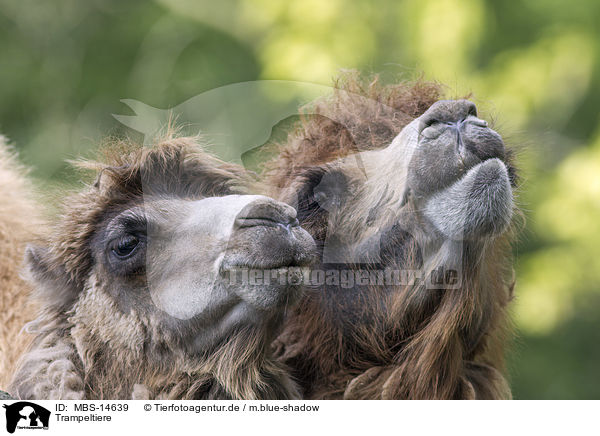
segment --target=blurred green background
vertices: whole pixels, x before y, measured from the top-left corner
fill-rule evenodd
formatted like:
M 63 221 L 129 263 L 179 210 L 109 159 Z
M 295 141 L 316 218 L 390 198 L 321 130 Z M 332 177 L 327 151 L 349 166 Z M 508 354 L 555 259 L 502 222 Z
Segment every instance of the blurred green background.
M 420 73 L 446 84 L 448 98 L 472 92 L 485 117 L 493 118 L 498 129 L 519 152 L 524 184 L 517 198 L 528 219 L 517 247 L 517 300 L 512 309 L 518 333 L 509 361 L 515 399 L 600 399 L 600 125 L 600 2 L 593 0 L 561 1 L 399 0 L 293 0 L 280 3 L 266 0 L 223 0 L 216 2 L 186 0 L 131 1 L 103 0 L 56 0 L 50 1 L 0 0 L 0 131 L 13 140 L 41 188 L 48 189 L 76 180 L 63 161 L 90 152 L 101 137 L 124 128 L 110 115 L 132 113 L 119 100 L 131 98 L 159 108 L 169 108 L 203 92 L 227 84 L 260 79 L 296 80 L 329 85 L 340 69 L 355 68 L 389 77 L 414 77 Z

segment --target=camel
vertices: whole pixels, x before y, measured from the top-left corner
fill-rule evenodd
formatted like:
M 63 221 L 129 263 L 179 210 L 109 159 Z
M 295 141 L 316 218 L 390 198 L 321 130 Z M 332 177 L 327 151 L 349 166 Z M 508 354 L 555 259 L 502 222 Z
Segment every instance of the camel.
M 62 213 L 50 227 L 46 239 L 26 250 L 27 274 L 35 290 L 35 297 L 42 309 L 36 319 L 27 326 L 34 335 L 33 343 L 21 359 L 9 392 L 21 399 L 299 399 L 298 389 L 282 364 L 273 358 L 270 346 L 287 310 L 302 294 L 302 284 L 292 284 L 287 275 L 301 274 L 314 260 L 315 242 L 299 225 L 293 207 L 250 191 L 251 181 L 241 167 L 220 161 L 204 152 L 197 139 L 171 136 L 147 148 L 127 140 L 116 140 L 104 148 L 104 156 L 99 162 L 81 161 L 79 166 L 94 172 L 96 181 L 65 197 Z
M 312 103 L 310 111 L 320 116 L 304 116 L 288 137 L 277 157 L 269 163 L 264 178 L 271 187 L 270 195 L 297 207 L 300 224 L 316 239 L 320 260 L 313 269 L 325 271 L 327 280 L 308 293 L 286 318 L 284 330 L 273 345 L 280 360 L 290 366 L 307 399 L 491 399 L 512 397 L 504 372 L 505 338 L 509 335 L 507 307 L 512 298 L 514 282 L 510 247 L 516 231 L 519 213 L 513 196 L 518 183 L 513 154 L 499 135 L 478 115 L 476 105 L 467 100 L 440 100 L 442 90 L 437 84 L 420 81 L 381 86 L 376 78 L 363 81 L 352 75 L 342 79 L 335 94 Z
M 23 326 L 35 317 L 36 305 L 29 300 L 30 286 L 20 275 L 26 245 L 40 236 L 42 222 L 31 187 L 31 182 L 27 177 L 27 172 L 23 165 L 19 163 L 15 152 L 8 144 L 7 139 L 0 135 L 0 311 L 2 318 L 0 325 L 0 388 L 6 388 L 19 355 L 28 347 L 31 337 L 22 331 Z

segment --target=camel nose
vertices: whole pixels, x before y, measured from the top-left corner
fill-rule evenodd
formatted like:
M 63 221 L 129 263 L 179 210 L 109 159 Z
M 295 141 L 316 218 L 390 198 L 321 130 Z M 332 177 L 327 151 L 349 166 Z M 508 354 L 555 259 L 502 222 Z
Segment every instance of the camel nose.
M 467 100 L 443 100 L 435 103 L 419 118 L 419 134 L 429 139 L 441 138 L 439 144 L 443 146 L 445 144 L 454 148 L 462 156 L 463 160 L 471 158 L 481 161 L 492 158 L 505 159 L 505 146 L 499 134 L 488 127 L 487 122 L 477 117 L 477 110 L 475 104 Z M 431 126 L 433 131 L 424 130 Z M 445 133 L 445 136 L 440 136 Z
M 236 217 L 235 223 L 238 228 L 258 226 L 275 226 L 294 227 L 299 225 L 296 215 L 296 210 L 292 207 L 284 203 L 279 202 L 267 197 L 261 197 L 245 206 Z
M 477 119 L 477 110 L 475 104 L 467 100 L 442 100 L 435 103 L 421 116 L 420 120 L 419 131 L 422 131 L 423 129 L 436 123 L 454 124 L 458 124 L 471 116 L 474 121 L 478 121 L 486 126 L 485 121 Z

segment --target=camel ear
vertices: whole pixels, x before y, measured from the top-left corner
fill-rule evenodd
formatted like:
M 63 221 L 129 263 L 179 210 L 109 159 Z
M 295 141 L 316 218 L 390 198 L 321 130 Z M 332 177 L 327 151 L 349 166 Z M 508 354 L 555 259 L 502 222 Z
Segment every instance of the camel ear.
M 44 301 L 45 305 L 60 309 L 65 309 L 71 306 L 74 302 L 77 296 L 77 290 L 71 278 L 63 266 L 54 262 L 49 249 L 45 247 L 36 245 L 28 245 L 25 252 L 25 260 L 27 279 L 34 284 L 34 295 L 38 298 Z

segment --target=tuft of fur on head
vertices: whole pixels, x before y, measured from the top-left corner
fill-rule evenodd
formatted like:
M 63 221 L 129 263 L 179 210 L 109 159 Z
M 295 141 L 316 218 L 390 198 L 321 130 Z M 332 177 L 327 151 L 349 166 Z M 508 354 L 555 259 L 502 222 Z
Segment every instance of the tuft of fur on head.
M 21 278 L 20 273 L 26 244 L 39 238 L 42 221 L 27 176 L 27 170 L 18 162 L 15 151 L 8 145 L 6 138 L 0 135 L 0 311 L 2 318 L 0 325 L 0 387 L 6 387 L 19 355 L 26 349 L 30 341 L 29 336 L 21 332 L 25 324 L 35 316 L 36 306 L 29 300 L 30 286 Z
M 326 163 L 354 152 L 383 148 L 408 124 L 441 97 L 442 85 L 420 79 L 413 81 L 404 81 L 388 85 L 383 84 L 378 76 L 363 77 L 358 72 L 351 70 L 341 74 L 334 84 L 333 95 L 321 98 L 301 109 L 301 118 L 298 126 L 289 135 L 286 142 L 280 145 L 280 149 L 276 159 L 267 164 L 265 173 L 271 186 L 279 190 L 288 185 L 294 177 L 307 168 Z
M 94 182 L 65 198 L 62 211 L 45 242 L 46 249 L 36 247 L 29 249 L 30 278 L 36 285 L 36 297 L 43 307 L 38 319 L 29 325 L 29 331 L 36 335 L 31 348 L 24 356 L 13 379 L 12 391 L 20 398 L 39 399 L 103 399 L 150 398 L 195 399 L 222 398 L 249 399 L 296 398 L 299 394 L 282 366 L 270 358 L 271 329 L 257 327 L 238 330 L 232 338 L 201 354 L 190 355 L 182 342 L 181 331 L 165 326 L 150 314 L 132 309 L 124 312 L 116 307 L 116 302 L 103 291 L 102 279 L 93 273 L 94 259 L 90 243 L 106 215 L 140 202 L 147 195 L 195 199 L 210 196 L 240 194 L 252 182 L 241 167 L 220 161 L 204 152 L 197 138 L 168 136 L 152 147 L 146 147 L 129 140 L 112 140 L 102 148 L 102 160 L 77 162 L 78 167 L 93 171 Z

